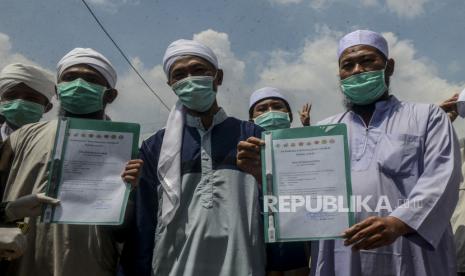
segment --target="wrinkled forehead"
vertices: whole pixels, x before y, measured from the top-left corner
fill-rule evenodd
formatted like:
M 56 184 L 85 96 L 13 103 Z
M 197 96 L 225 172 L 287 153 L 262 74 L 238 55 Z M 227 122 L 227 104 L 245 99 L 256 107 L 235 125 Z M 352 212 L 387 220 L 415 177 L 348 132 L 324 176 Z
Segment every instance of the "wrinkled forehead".
M 268 97 L 270 98 L 265 98 L 257 102 L 254 107 L 260 106 L 263 105 L 279 104 L 286 105 L 286 102 L 282 99 L 274 97 Z
M 342 62 L 347 60 L 360 58 L 365 56 L 370 55 L 382 58 L 383 60 L 387 59 L 383 53 L 381 51 L 374 47 L 369 45 L 365 45 L 361 44 L 362 45 L 355 45 L 348 48 L 343 51 L 339 59 L 339 64 L 343 63 Z
M 204 66 L 211 70 L 215 71 L 216 69 L 214 65 L 205 59 L 198 56 L 191 55 L 187 55 L 179 58 L 174 62 L 170 68 L 170 74 L 176 70 L 188 68 L 188 67 L 196 65 Z
M 66 69 L 62 72 L 58 79 L 58 83 L 62 82 L 64 77 L 68 75 L 73 75 L 73 79 L 76 78 L 81 78 L 85 79 L 90 77 L 98 79 L 100 83 L 104 83 L 107 87 L 109 86 L 108 82 L 104 76 L 97 70 L 91 66 L 86 64 L 75 64 L 77 65 L 73 65 Z
M 21 82 L 11 87 L 0 96 L 0 99 L 12 99 L 26 97 L 30 97 L 41 98 L 48 102 L 48 99 L 38 91 L 32 88 L 25 84 L 25 83 Z

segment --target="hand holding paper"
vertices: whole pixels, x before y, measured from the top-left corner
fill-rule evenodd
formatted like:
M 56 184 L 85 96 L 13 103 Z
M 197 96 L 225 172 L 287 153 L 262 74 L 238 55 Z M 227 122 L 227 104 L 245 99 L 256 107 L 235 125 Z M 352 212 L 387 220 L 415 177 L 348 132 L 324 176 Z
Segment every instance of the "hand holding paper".
M 12 221 L 20 219 L 27 217 L 33 217 L 40 216 L 42 210 L 43 204 L 48 204 L 57 205 L 60 201 L 54 198 L 49 197 L 44 194 L 46 193 L 41 193 L 37 194 L 33 194 L 21 197 L 15 200 L 10 202 L 6 205 L 5 212 L 8 220 Z
M 351 181 L 348 151 L 347 130 L 345 124 L 334 124 L 309 127 L 268 131 L 262 133 L 266 144 L 262 149 L 262 178 L 267 180 L 263 188 L 264 200 L 265 236 L 267 242 L 304 241 L 323 239 L 334 239 L 342 237 L 341 232 L 351 226 L 354 221 L 351 204 Z
M 260 148 L 264 145 L 264 141 L 258 138 L 254 137 L 249 137 L 246 141 L 242 141 L 238 144 L 237 151 L 237 166 L 242 170 L 253 175 L 260 184 L 261 182 L 261 167 Z
M 140 126 L 132 123 L 115 122 L 69 118 L 64 118 L 59 121 L 55 143 L 48 184 L 47 194 L 57 198 L 61 200 L 60 205 L 55 207 L 48 205 L 43 214 L 43 221 L 47 223 L 114 225 L 122 224 L 130 190 L 126 182 L 136 187 L 143 161 L 136 159 L 129 161 L 133 156 L 137 156 L 137 148 Z
M 356 251 L 359 250 L 368 250 L 391 244 L 399 237 L 413 231 L 411 228 L 402 221 L 395 217 L 388 216 L 386 217 L 370 217 L 354 225 L 345 231 L 343 237 L 347 239 L 343 242 L 345 246 L 353 245 L 352 250 Z
M 121 176 L 125 182 L 131 184 L 132 188 L 136 188 L 138 184 L 138 182 L 142 168 L 143 164 L 143 160 L 139 159 L 135 159 L 128 161 L 123 172 Z

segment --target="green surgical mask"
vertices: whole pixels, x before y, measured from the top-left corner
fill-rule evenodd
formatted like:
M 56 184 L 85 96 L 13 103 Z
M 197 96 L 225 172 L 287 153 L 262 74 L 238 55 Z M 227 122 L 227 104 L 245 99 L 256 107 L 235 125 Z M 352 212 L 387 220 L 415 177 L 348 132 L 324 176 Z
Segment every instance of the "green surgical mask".
M 189 109 L 199 112 L 204 112 L 208 110 L 213 104 L 216 97 L 216 93 L 213 89 L 213 84 L 214 78 L 210 76 L 192 76 L 183 79 L 173 84 L 172 87 L 173 90 L 178 97 L 182 104 Z
M 62 82 L 57 85 L 58 95 L 62 108 L 66 111 L 75 114 L 88 114 L 103 110 L 103 98 L 106 87 L 96 84 L 88 82 L 80 78 L 69 82 Z
M 41 118 L 46 108 L 43 105 L 33 102 L 20 99 L 16 99 L 16 100 L 0 102 L 0 113 L 5 117 L 6 121 L 16 127 L 20 127 L 26 124 L 38 122 Z
M 364 105 L 371 104 L 382 96 L 388 88 L 385 81 L 385 69 L 382 70 L 372 71 L 357 74 L 349 77 L 340 81 L 341 87 L 343 92 L 348 100 L 353 103 L 359 105 Z
M 262 114 L 254 119 L 255 124 L 256 124 L 262 127 L 266 130 L 272 130 L 290 128 L 290 118 L 288 113 L 279 111 L 270 111 L 263 114 Z

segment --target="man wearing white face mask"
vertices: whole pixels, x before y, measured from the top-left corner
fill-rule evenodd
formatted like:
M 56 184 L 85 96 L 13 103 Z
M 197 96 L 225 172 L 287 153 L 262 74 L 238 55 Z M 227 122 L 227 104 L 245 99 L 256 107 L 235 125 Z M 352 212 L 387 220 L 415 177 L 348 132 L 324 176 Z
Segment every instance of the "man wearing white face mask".
M 210 48 L 198 42 L 190 40 L 178 40 L 168 46 L 163 62 L 168 85 L 172 88 L 178 99 L 169 116 L 166 127 L 145 141 L 140 150 L 140 158 L 145 161 L 135 199 L 135 219 L 130 240 L 126 241 L 122 259 L 122 264 L 125 275 L 207 276 L 230 275 L 263 275 L 265 271 L 263 233 L 259 208 L 259 188 L 254 177 L 241 171 L 236 165 L 236 147 L 238 142 L 252 136 L 260 136 L 261 129 L 252 123 L 227 116 L 225 111 L 217 105 L 216 96 L 223 79 L 223 71 L 219 69 L 217 57 Z

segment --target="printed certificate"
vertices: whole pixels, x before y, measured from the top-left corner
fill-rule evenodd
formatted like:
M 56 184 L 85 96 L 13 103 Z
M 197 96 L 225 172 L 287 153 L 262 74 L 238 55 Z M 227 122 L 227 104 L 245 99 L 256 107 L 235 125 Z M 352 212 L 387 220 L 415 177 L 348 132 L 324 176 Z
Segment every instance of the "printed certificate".
M 125 163 L 137 155 L 137 149 L 140 126 L 136 124 L 94 120 L 64 118 L 59 120 L 53 156 L 51 163 L 47 195 L 58 198 L 61 204 L 55 206 L 47 206 L 44 211 L 43 218 L 44 222 L 71 224 L 83 224 L 116 225 L 122 223 L 130 189 L 126 183 L 122 180 L 121 176 Z
M 343 231 L 353 225 L 353 214 L 350 207 L 351 184 L 350 179 L 350 165 L 348 151 L 347 132 L 345 124 L 317 126 L 269 131 L 264 132 L 262 137 L 265 141 L 265 145 L 262 149 L 262 160 L 265 224 L 266 242 L 299 241 L 323 239 L 334 239 L 340 237 Z

